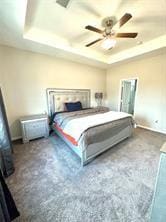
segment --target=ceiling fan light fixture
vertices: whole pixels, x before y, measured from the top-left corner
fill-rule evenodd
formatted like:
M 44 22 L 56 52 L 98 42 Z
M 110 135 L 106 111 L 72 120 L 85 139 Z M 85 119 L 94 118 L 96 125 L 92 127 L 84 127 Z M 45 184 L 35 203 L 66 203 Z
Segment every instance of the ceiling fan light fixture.
M 108 38 L 104 39 L 104 40 L 101 45 L 103 49 L 107 49 L 106 50 L 111 48 L 115 46 L 116 42 L 116 40 L 111 38 Z

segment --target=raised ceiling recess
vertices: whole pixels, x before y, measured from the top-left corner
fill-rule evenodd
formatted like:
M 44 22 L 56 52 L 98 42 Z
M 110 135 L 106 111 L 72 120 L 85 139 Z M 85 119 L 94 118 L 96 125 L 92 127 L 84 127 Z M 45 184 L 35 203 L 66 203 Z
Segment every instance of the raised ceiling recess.
M 1 2 L 0 7 L 0 44 L 12 46 L 23 49 L 46 54 L 54 55 L 68 59 L 105 68 L 112 64 L 151 52 L 157 51 L 166 47 L 166 0 L 143 0 L 139 1 L 123 0 L 73 0 L 40 0 L 36 1 L 32 0 L 16 0 L 12 1 L 6 0 Z M 110 47 L 112 50 L 106 50 L 111 44 L 116 47 Z

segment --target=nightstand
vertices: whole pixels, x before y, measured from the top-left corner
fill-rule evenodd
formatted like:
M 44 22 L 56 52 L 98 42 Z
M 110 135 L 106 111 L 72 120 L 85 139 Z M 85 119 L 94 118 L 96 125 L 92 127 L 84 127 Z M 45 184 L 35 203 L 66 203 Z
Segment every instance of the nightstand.
M 49 135 L 48 118 L 48 116 L 44 114 L 40 115 L 35 115 L 27 116 L 20 118 L 21 127 L 22 133 L 22 137 L 23 143 L 29 142 L 29 140 L 30 140 L 42 137 L 48 137 Z

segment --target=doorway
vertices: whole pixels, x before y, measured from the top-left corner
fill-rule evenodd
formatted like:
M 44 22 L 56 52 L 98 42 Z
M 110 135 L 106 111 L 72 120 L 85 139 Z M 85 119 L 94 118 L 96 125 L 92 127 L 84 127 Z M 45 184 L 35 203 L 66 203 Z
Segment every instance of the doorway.
M 121 83 L 121 92 L 120 96 L 121 94 L 120 101 L 120 111 L 128 113 L 133 115 L 134 113 L 135 98 L 137 86 L 137 79 L 125 79 L 127 80 L 122 80 Z

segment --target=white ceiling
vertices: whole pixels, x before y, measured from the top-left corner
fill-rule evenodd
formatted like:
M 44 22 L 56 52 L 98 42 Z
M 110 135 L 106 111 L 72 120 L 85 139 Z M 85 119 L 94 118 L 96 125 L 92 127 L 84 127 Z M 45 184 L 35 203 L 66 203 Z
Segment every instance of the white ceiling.
M 71 0 L 67 8 L 64 8 L 57 4 L 55 0 L 0 0 L 0 44 L 12 46 L 32 51 L 61 57 L 97 66 L 104 68 L 114 63 L 128 59 L 166 47 L 166 0 L 82 0 Z M 115 47 L 111 50 L 103 50 L 100 42 L 88 48 L 84 46 L 86 44 L 100 37 L 100 34 L 91 32 L 83 28 L 87 25 L 92 25 L 102 29 L 101 24 L 102 19 L 108 16 L 115 16 L 117 21 L 126 13 L 131 13 L 133 18 L 126 23 L 119 31 L 122 32 L 138 32 L 138 36 L 134 39 L 118 39 Z M 141 40 L 142 44 L 138 44 Z

